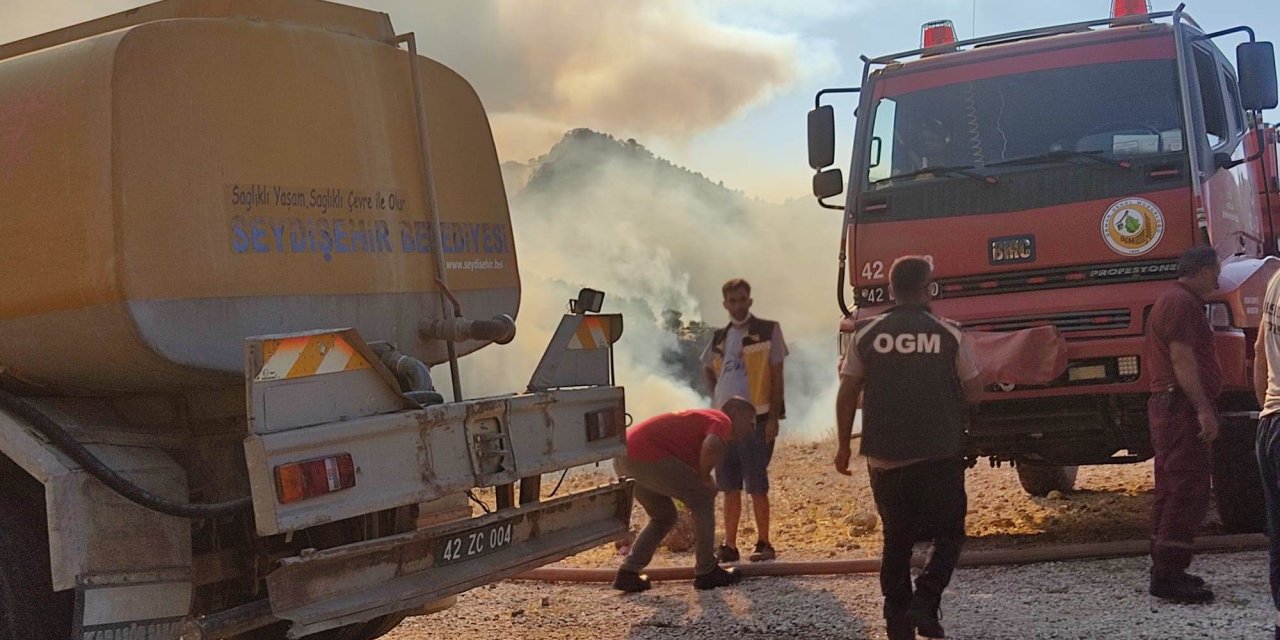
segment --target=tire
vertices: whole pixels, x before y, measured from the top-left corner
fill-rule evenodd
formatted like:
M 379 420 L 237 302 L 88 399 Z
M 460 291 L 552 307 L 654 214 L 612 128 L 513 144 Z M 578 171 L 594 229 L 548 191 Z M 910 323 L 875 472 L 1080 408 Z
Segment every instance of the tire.
M 302 640 L 374 640 L 388 633 L 401 623 L 405 617 L 403 614 L 389 614 L 369 621 L 328 630 L 305 636 Z M 236 640 L 285 640 L 290 625 L 286 623 L 277 623 L 239 636 Z M 9 640 L 1 637 L 0 640 Z
M 1222 421 L 1220 434 L 1213 447 L 1213 491 L 1220 519 L 1225 529 L 1230 533 L 1257 533 L 1265 531 L 1266 518 L 1261 479 L 1255 451 L 1256 422 L 1250 419 L 1227 418 Z
M 1038 464 L 1020 460 L 1015 467 L 1022 487 L 1027 494 L 1038 497 L 1043 497 L 1056 490 L 1064 493 L 1073 491 L 1078 472 L 1078 466 L 1061 466 Z
M 51 584 L 47 533 L 42 512 L 36 513 L 42 505 L 38 502 L 19 505 L 11 502 L 0 502 L 0 640 L 64 640 L 71 637 L 71 627 L 74 592 L 54 593 Z
M 375 640 L 384 636 L 399 626 L 407 616 L 402 614 L 390 614 L 367 622 L 362 630 L 362 634 L 359 640 Z

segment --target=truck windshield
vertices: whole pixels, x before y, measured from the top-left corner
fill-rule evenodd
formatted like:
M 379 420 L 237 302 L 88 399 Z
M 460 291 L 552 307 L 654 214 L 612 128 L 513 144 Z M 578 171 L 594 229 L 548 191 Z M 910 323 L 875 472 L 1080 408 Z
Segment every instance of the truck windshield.
M 923 171 L 930 167 L 969 167 L 979 174 L 1043 164 L 1095 164 L 1086 160 L 1093 157 L 1108 165 L 1114 159 L 1182 150 L 1183 145 L 1176 66 L 1173 60 L 1146 60 L 1075 66 L 960 82 L 881 97 L 875 104 L 866 177 L 873 190 L 910 180 L 955 178 L 959 173 Z

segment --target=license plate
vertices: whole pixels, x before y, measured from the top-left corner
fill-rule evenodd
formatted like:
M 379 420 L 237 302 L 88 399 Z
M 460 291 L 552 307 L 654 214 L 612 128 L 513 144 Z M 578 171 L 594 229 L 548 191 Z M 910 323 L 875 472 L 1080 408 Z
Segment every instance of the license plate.
M 435 544 L 434 553 L 436 566 L 446 565 L 481 557 L 508 547 L 513 543 L 513 521 L 507 521 L 457 533 L 438 539 Z
M 1072 367 L 1069 371 L 1069 381 L 1079 381 L 1086 380 L 1105 379 L 1107 374 L 1105 365 L 1092 365 L 1086 366 Z

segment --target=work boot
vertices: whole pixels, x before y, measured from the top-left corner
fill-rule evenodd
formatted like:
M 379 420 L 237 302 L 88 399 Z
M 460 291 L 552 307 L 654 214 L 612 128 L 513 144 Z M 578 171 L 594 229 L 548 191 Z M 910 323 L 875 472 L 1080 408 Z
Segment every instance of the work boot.
M 1197 587 L 1203 587 L 1206 585 L 1206 581 L 1201 577 L 1197 575 L 1183 572 L 1178 578 Z
M 770 543 L 766 542 L 757 542 L 754 551 L 749 557 L 750 562 L 756 562 L 772 560 L 776 558 L 776 552 Z
M 930 603 L 916 596 L 913 600 L 906 617 L 911 621 L 919 635 L 929 638 L 946 638 L 945 630 L 940 622 L 940 607 L 936 604 Z
M 734 585 L 742 581 L 744 577 L 742 573 L 736 568 L 732 567 L 727 569 L 717 566 L 712 571 L 695 577 L 694 582 L 694 588 L 701 590 L 713 589 L 715 588 Z
M 740 554 L 737 548 L 722 544 L 717 549 L 715 554 L 718 562 L 724 563 L 737 562 L 740 558 Z
M 1197 585 L 1192 581 L 1181 576 L 1158 577 L 1152 576 L 1150 583 L 1150 594 L 1162 599 L 1181 604 L 1205 604 L 1213 601 L 1214 593 L 1203 585 Z
M 614 589 L 629 593 L 642 592 L 650 589 L 652 585 L 647 575 L 641 574 L 637 572 L 619 569 L 612 584 Z
M 886 619 L 886 628 L 888 640 L 916 640 L 915 626 L 909 618 L 904 615 L 891 617 Z

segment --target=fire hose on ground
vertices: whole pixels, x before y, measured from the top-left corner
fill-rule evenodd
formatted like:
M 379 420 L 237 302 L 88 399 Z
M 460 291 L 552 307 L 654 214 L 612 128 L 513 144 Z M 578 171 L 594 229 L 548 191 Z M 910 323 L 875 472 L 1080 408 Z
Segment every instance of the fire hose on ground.
M 973 567 L 1027 564 L 1045 562 L 1104 559 L 1147 555 L 1151 549 L 1149 541 L 1126 540 L 1109 542 L 1051 545 L 1028 548 L 964 551 L 958 566 Z M 879 558 L 858 558 L 860 559 L 768 562 L 736 565 L 746 577 L 838 575 L 879 572 Z M 515 576 L 512 580 L 581 583 L 607 583 L 612 581 L 616 573 L 616 568 L 541 567 Z M 1199 553 L 1255 550 L 1267 547 L 1267 537 L 1262 534 L 1237 534 L 1200 537 L 1196 540 L 1195 549 Z M 646 569 L 645 574 L 653 581 L 690 580 L 694 577 L 694 567 L 655 567 Z M 924 563 L 924 556 L 916 554 L 911 562 L 918 567 Z

